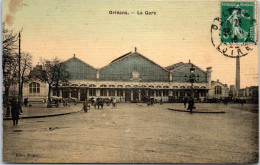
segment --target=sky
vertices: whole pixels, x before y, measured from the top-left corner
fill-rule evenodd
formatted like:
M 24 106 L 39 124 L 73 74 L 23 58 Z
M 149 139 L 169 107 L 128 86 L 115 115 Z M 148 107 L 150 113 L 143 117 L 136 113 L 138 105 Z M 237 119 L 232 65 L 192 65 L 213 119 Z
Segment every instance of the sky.
M 138 52 L 160 65 L 164 67 L 180 62 L 186 62 L 190 61 L 204 70 L 211 65 L 212 69 L 212 80 L 218 80 L 224 84 L 235 85 L 235 73 L 236 59 L 223 56 L 211 43 L 211 36 L 210 29 L 214 18 L 220 16 L 220 1 L 208 1 L 202 0 L 198 1 L 156 0 L 127 0 L 123 1 L 117 0 L 3 0 L 2 5 L 2 20 L 6 22 L 6 27 L 17 32 L 21 31 L 21 50 L 30 53 L 33 57 L 33 64 L 36 65 L 39 61 L 40 57 L 46 59 L 53 59 L 55 56 L 62 60 L 66 60 L 72 57 L 76 53 L 76 57 L 96 68 L 100 68 L 106 65 L 116 58 L 121 56 L 131 51 L 136 47 Z M 258 44 L 248 55 L 240 59 L 241 81 L 241 87 L 243 88 L 247 86 L 258 85 Z M 110 11 L 125 11 L 129 13 L 128 15 L 109 14 Z M 156 15 L 146 15 L 144 11 L 156 12 Z M 142 13 L 142 16 L 136 13 Z

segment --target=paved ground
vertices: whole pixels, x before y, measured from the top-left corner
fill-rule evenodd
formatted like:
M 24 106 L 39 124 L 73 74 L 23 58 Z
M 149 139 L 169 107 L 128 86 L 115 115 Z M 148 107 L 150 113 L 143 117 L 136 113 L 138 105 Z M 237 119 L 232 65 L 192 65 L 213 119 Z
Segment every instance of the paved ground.
M 36 104 L 32 104 L 32 106 L 28 107 L 23 107 L 23 112 L 20 116 L 21 119 L 26 118 L 33 118 L 42 117 L 55 116 L 67 114 L 73 113 L 82 110 L 82 107 L 78 106 L 73 105 L 75 104 L 70 104 L 70 105 L 65 107 L 62 105 L 61 105 L 57 108 L 54 107 L 50 108 L 46 108 L 47 106 L 47 104 L 39 104 L 34 103 Z M 6 108 L 2 108 L 4 109 L 3 118 L 5 120 L 10 120 L 12 116 L 6 117 Z
M 249 112 L 255 106 L 249 105 L 228 105 L 228 107 L 217 104 L 197 104 L 196 107 L 209 107 L 215 109 L 225 109 L 226 113 L 218 114 L 195 114 L 185 113 L 168 110 L 167 108 L 171 107 L 182 106 L 182 104 L 165 104 L 161 106 L 157 104 L 153 107 L 148 107 L 144 104 L 118 104 L 116 110 L 106 106 L 104 110 L 95 110 L 92 108 L 88 113 L 80 112 L 67 115 L 47 118 L 25 119 L 20 120 L 19 126 L 12 126 L 12 122 L 8 120 L 3 121 L 3 161 L 11 163 L 254 163 L 258 161 L 258 113 Z

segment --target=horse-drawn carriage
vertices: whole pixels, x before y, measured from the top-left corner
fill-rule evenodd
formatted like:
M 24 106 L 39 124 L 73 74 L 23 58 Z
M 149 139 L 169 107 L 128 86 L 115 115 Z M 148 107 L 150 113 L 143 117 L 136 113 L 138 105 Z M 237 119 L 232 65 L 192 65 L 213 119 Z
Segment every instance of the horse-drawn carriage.
M 50 107 L 57 107 L 55 108 L 59 107 L 59 103 L 61 103 L 62 98 L 61 97 L 53 96 L 52 96 L 48 102 L 48 107 L 52 108 Z
M 73 97 L 70 97 L 69 100 L 69 102 L 74 104 L 75 106 L 78 102 L 78 99 Z
M 152 98 L 147 98 L 147 106 L 154 106 L 154 103 L 156 103 L 156 99 Z
M 102 98 L 98 98 L 92 102 L 92 104 L 96 110 L 96 106 L 98 106 L 98 110 L 99 108 L 103 109 L 104 104 L 104 100 Z

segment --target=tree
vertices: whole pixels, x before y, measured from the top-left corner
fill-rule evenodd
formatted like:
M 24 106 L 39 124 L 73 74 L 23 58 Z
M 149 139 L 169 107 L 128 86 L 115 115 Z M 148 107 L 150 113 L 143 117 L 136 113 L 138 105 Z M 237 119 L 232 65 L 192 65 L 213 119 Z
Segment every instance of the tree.
M 21 74 L 20 72 L 21 77 L 20 82 L 21 80 L 20 87 L 20 96 L 23 96 L 23 85 L 26 78 L 28 78 L 30 71 L 32 68 L 32 57 L 29 53 L 23 52 L 21 54 Z
M 13 61 L 15 54 L 16 56 L 16 51 L 18 48 L 17 42 L 18 38 L 18 36 L 17 34 L 12 31 L 14 30 L 9 30 L 5 28 L 5 23 L 3 23 L 2 30 L 3 36 L 2 41 L 3 45 L 3 60 L 2 67 L 3 71 L 5 70 L 6 66 L 6 65 L 10 65 L 15 61 Z
M 50 60 L 45 59 L 41 60 L 43 72 L 42 71 L 42 76 L 38 77 L 38 78 L 47 83 L 48 83 L 49 90 L 48 93 L 48 103 L 47 107 L 49 107 L 49 103 L 51 102 L 51 89 L 54 84 L 57 91 L 57 94 L 59 94 L 58 88 L 61 82 L 65 83 L 66 82 L 69 80 L 69 74 L 66 70 L 66 65 L 63 63 L 56 57 L 56 58 L 50 61 Z
M 16 33 L 13 32 L 13 30 L 6 29 L 5 27 L 5 23 L 3 23 L 3 29 L 2 34 L 3 32 L 2 41 L 3 51 L 2 58 L 2 65 L 3 79 L 4 95 L 4 106 L 9 106 L 9 91 L 11 86 L 17 84 L 17 79 L 18 75 L 17 74 L 18 68 L 17 57 L 16 59 L 17 54 L 16 52 L 18 48 L 17 43 L 18 38 Z
M 63 63 L 57 58 L 55 58 L 54 61 L 55 65 L 56 64 L 53 69 L 54 75 L 54 83 L 58 98 L 60 96 L 59 93 L 60 95 L 59 88 L 60 84 L 65 83 L 67 83 L 70 77 L 68 72 L 66 70 L 66 65 Z

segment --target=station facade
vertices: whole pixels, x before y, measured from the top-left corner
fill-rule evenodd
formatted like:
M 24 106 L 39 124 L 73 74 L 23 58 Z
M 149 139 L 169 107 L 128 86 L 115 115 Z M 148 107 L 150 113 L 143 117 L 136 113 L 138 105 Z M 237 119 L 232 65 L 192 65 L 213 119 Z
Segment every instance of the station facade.
M 209 92 L 212 84 L 211 77 L 212 68 L 209 67 L 204 70 L 195 65 L 190 62 L 186 63 L 181 62 L 164 68 L 154 62 L 136 51 L 134 52 L 130 52 L 114 60 L 107 65 L 99 69 L 93 67 L 75 56 L 65 61 L 66 69 L 69 73 L 71 78 L 68 83 L 59 85 L 59 95 L 66 98 L 72 97 L 82 101 L 92 98 L 115 98 L 120 102 L 138 102 L 142 101 L 146 98 L 154 98 L 158 100 L 169 101 L 179 101 L 191 95 L 191 83 L 186 79 L 190 74 L 190 69 L 193 65 L 195 69 L 195 74 L 198 78 L 198 81 L 194 83 L 195 100 L 202 100 L 205 98 L 211 97 Z M 36 90 L 32 89 L 30 92 L 30 87 L 35 80 L 31 80 L 25 84 L 24 98 L 26 97 L 32 100 L 37 94 L 37 83 L 36 86 Z M 56 96 L 57 92 L 53 86 L 51 95 Z M 44 83 L 37 82 L 39 86 L 44 85 Z M 44 92 L 49 90 L 43 89 Z M 34 93 L 33 97 L 30 96 Z M 42 92 L 38 93 L 42 95 Z

